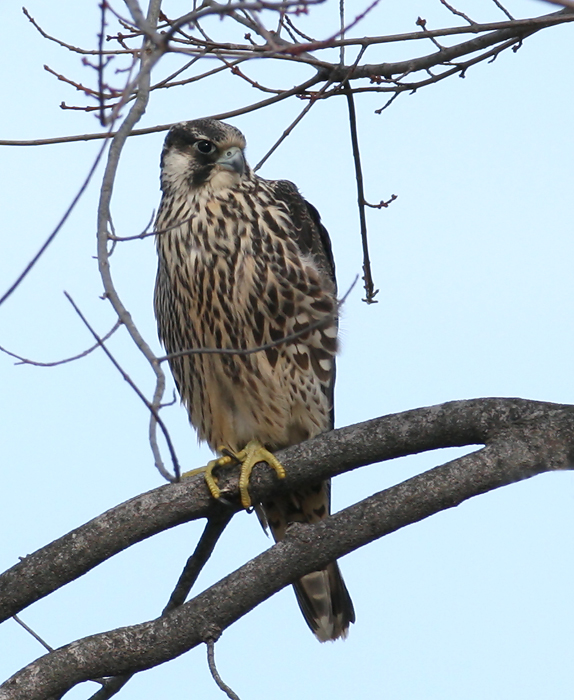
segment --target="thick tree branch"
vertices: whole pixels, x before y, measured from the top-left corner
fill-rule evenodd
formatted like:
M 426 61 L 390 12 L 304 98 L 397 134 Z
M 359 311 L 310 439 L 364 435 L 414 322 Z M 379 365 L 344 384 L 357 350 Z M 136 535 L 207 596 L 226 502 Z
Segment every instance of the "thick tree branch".
M 194 552 L 189 558 L 173 592 L 167 604 L 162 612 L 162 616 L 167 614 L 184 603 L 192 587 L 195 583 L 201 571 L 209 559 L 220 537 L 233 516 L 233 511 L 229 509 L 222 509 L 220 513 L 208 520 Z M 89 700 L 107 700 L 117 694 L 130 680 L 134 674 L 128 673 L 117 676 L 106 678 L 101 689 L 94 694 Z
M 452 402 L 383 417 L 336 430 L 277 453 L 288 474 L 280 483 L 264 464 L 256 468 L 250 482 L 250 491 L 255 501 L 260 501 L 275 492 L 292 490 L 308 482 L 328 478 L 365 465 L 425 451 L 447 447 L 485 444 L 517 421 L 546 420 L 548 416 L 574 415 L 574 407 L 519 399 L 499 399 L 494 398 Z M 207 517 L 225 506 L 211 499 L 204 478 L 200 475 L 177 484 L 166 485 L 138 496 L 108 511 L 27 557 L 0 576 L 0 621 L 7 619 L 32 603 L 82 575 L 107 559 L 136 543 L 167 529 L 192 520 Z M 227 500 L 239 504 L 236 469 L 221 473 L 220 484 Z
M 62 692 L 87 679 L 145 669 L 176 657 L 199 644 L 218 637 L 221 632 L 260 603 L 301 576 L 376 539 L 445 509 L 454 507 L 472 497 L 545 471 L 572 468 L 574 452 L 574 411 L 572 407 L 558 408 L 541 404 L 530 404 L 532 418 L 501 429 L 487 447 L 424 473 L 366 499 L 314 525 L 293 526 L 288 531 L 286 538 L 167 616 L 156 620 L 84 638 L 44 656 L 17 673 L 0 688 L 0 700 L 38 700 Z M 418 417 L 422 424 L 433 422 L 438 425 L 453 406 L 448 404 L 430 409 Z M 474 425 L 475 440 L 486 428 L 493 413 L 487 409 L 487 420 L 478 419 Z M 518 404 L 511 400 L 506 407 L 497 406 L 509 415 L 517 410 Z M 473 402 L 464 402 L 473 414 Z M 401 440 L 396 433 L 393 440 Z

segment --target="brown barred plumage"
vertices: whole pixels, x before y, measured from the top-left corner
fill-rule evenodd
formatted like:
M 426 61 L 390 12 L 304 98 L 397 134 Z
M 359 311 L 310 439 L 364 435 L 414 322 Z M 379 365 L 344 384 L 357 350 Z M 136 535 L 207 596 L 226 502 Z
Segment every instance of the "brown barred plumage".
M 333 391 L 337 342 L 336 291 L 333 260 L 328 235 L 316 211 L 289 181 L 267 181 L 253 174 L 244 158 L 245 139 L 237 128 L 209 118 L 174 125 L 166 138 L 161 161 L 161 181 L 163 196 L 156 223 L 159 264 L 154 301 L 160 337 L 168 353 L 194 348 L 251 348 L 279 340 L 332 313 L 332 321 L 298 337 L 295 341 L 249 355 L 198 354 L 171 359 L 171 366 L 179 392 L 201 440 L 206 440 L 215 452 L 222 446 L 236 454 L 254 439 L 271 452 L 301 442 L 333 427 Z M 294 586 L 300 607 L 310 628 L 322 642 L 345 636 L 355 618 L 352 603 L 335 561 L 323 570 L 303 577 Z M 329 481 L 261 504 L 275 540 L 281 539 L 289 522 L 317 522 L 330 511 Z

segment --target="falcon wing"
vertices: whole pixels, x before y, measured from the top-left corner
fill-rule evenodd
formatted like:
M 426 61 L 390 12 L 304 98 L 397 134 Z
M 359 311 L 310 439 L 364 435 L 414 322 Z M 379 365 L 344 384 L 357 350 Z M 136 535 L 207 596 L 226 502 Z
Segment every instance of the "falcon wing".
M 317 209 L 301 195 L 295 184 L 286 180 L 269 182 L 273 188 L 276 198 L 284 202 L 287 206 L 294 225 L 293 238 L 304 255 L 311 255 L 318 267 L 332 283 L 335 295 L 337 290 L 335 271 L 335 265 L 330 238 L 327 230 L 321 221 L 320 215 Z M 334 428 L 334 388 L 336 373 L 335 359 L 333 358 L 332 375 L 329 390 L 329 398 L 331 406 L 331 429 Z
M 321 221 L 319 213 L 313 205 L 303 198 L 294 183 L 287 181 L 276 181 L 272 183 L 276 198 L 287 205 L 295 227 L 293 238 L 298 245 L 302 253 L 312 255 L 320 269 L 330 278 L 336 290 L 335 266 L 329 234 Z

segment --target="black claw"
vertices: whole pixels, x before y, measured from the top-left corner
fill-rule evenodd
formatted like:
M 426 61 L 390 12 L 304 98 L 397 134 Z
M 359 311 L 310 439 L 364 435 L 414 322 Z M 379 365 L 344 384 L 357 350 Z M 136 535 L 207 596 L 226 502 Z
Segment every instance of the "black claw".
M 233 503 L 222 496 L 220 496 L 217 500 L 217 502 L 228 508 L 231 508 L 236 509 L 236 507 Z

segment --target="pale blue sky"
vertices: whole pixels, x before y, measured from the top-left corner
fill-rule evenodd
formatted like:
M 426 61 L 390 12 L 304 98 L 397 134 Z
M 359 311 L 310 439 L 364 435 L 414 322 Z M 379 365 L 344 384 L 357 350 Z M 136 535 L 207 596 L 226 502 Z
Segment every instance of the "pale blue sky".
M 487 396 L 511 396 L 574 403 L 574 309 L 572 193 L 574 50 L 571 25 L 546 30 L 527 40 L 521 49 L 412 95 L 403 95 L 379 117 L 373 112 L 386 101 L 381 95 L 357 97 L 367 196 L 372 202 L 398 194 L 389 210 L 368 212 L 372 260 L 380 303 L 367 307 L 357 287 L 344 307 L 336 402 L 337 426 L 448 400 Z M 566 699 L 572 697 L 574 480 L 570 473 L 553 473 L 496 491 L 389 536 L 341 560 L 358 616 L 346 643 L 319 645 L 307 630 L 290 589 L 280 593 L 227 630 L 215 650 L 221 675 L 243 700 L 306 698 L 321 693 L 332 697 L 383 697 L 395 700 Z M 52 369 L 16 366 L 0 355 L 3 451 L 0 567 L 5 569 L 24 556 L 125 499 L 161 484 L 148 447 L 146 410 L 108 361 L 99 352 L 82 361 Z M 68 291 L 101 333 L 114 324 L 110 307 L 98 298 L 102 290 L 94 258 L 97 179 L 49 250 L 15 296 L 0 309 L 0 345 L 45 362 L 74 354 L 92 342 L 61 292 Z M 136 546 L 23 612 L 21 617 L 56 647 L 88 634 L 150 619 L 159 614 L 202 527 L 196 522 Z M 345 101 L 318 103 L 261 172 L 264 177 L 292 179 L 320 211 L 332 237 L 341 291 L 347 289 L 362 264 Z M 93 143 L 2 150 L 0 205 L 3 220 L 0 288 L 4 291 L 58 221 L 87 171 L 99 144 Z M 42 70 L 43 64 L 87 82 L 91 79 L 78 58 L 40 38 L 13 2 L 4 7 L 5 29 L 0 66 L 4 103 L 0 118 L 0 138 L 36 138 L 98 130 L 94 116 L 59 109 L 61 100 L 73 105 L 77 93 Z M 122 236 L 141 232 L 159 202 L 158 161 L 164 134 L 133 138 L 127 146 L 113 201 L 114 223 Z M 208 674 L 203 647 L 134 679 L 120 696 L 127 700 L 223 698 Z M 119 292 L 148 341 L 159 351 L 151 304 L 156 262 L 150 238 L 120 245 L 113 257 L 113 273 Z M 141 126 L 191 119 L 243 105 L 257 94 L 238 80 L 220 79 L 209 85 L 154 96 Z M 452 457 L 453 450 L 361 469 L 333 481 L 335 510 Z M 73 43 L 96 46 L 96 3 L 30 1 L 26 7 L 47 30 Z M 198 583 L 205 587 L 269 545 L 254 516 L 241 514 L 233 521 Z M 419 14 L 435 27 L 459 24 L 435 0 L 385 1 L 356 33 L 413 31 Z M 231 121 L 247 135 L 249 162 L 255 164 L 303 106 L 297 100 Z M 42 653 L 41 646 L 11 620 L 0 626 L 0 675 L 3 679 Z M 185 468 L 205 464 L 210 452 L 198 446 L 183 409 L 176 405 L 165 414 Z M 152 374 L 122 331 L 109 346 L 142 389 L 152 390 Z M 314 34 L 327 36 L 337 25 L 337 4 L 331 0 L 308 20 Z M 503 19 L 492 3 L 480 0 L 456 5 L 481 22 Z M 552 4 L 517 0 L 507 5 L 517 16 L 552 12 Z M 368 61 L 401 59 L 405 49 L 389 47 L 375 51 Z M 173 0 L 164 4 L 170 16 L 189 10 L 189 3 Z M 68 694 L 72 700 L 90 697 L 97 687 L 85 685 Z M 355 0 L 348 11 L 351 16 L 364 7 Z M 261 76 L 269 69 L 261 64 L 251 74 Z

